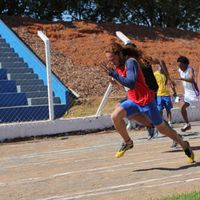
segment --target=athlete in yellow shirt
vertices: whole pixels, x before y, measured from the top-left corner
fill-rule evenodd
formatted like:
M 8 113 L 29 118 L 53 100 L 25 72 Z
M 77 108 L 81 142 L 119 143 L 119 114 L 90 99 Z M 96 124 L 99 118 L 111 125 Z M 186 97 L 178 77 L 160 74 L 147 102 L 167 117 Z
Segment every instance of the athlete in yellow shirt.
M 157 83 L 159 87 L 157 93 L 157 106 L 159 110 L 161 113 L 162 114 L 164 109 L 166 109 L 168 121 L 169 125 L 172 126 L 171 121 L 172 117 L 171 114 L 171 110 L 173 107 L 170 96 L 170 93 L 167 84 L 168 79 L 167 78 L 164 72 L 160 66 L 158 64 L 158 71 L 155 72 L 154 75 L 156 79 Z M 175 88 L 175 87 L 171 85 L 175 96 L 176 93 Z

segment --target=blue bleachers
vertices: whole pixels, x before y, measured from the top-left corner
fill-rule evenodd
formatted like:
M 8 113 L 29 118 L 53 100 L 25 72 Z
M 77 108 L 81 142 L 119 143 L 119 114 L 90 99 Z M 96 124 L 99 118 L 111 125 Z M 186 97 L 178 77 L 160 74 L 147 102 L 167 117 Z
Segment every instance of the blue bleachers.
M 49 113 L 48 106 L 46 105 L 40 105 L 36 106 L 16 106 L 0 108 L 0 121 L 1 123 L 6 122 L 11 122 L 28 121 L 41 120 L 45 120 L 49 119 Z M 64 115 L 63 111 L 67 109 L 67 106 L 65 105 L 54 105 L 54 114 L 56 117 L 57 118 L 62 117 L 63 113 Z
M 11 92 L 15 93 L 17 92 L 16 81 L 12 80 L 0 80 L 0 94 L 3 93 L 13 93 Z
M 27 98 L 25 93 L 0 93 L 0 107 L 18 106 L 23 105 L 28 105 L 27 100 Z
M 42 65 L 37 61 L 30 60 L 34 63 L 38 63 L 37 68 L 29 67 L 29 61 L 28 63 L 18 53 L 18 47 L 23 44 L 19 43 L 16 48 L 14 41 L 17 40 L 16 35 L 12 35 L 12 32 L 9 32 L 8 27 L 6 27 L 0 19 L 0 123 L 9 122 L 27 121 L 40 120 L 45 120 L 49 118 L 48 100 L 48 96 L 47 87 L 45 84 L 46 80 L 39 77 L 45 77 L 39 73 L 44 72 L 37 69 Z M 53 92 L 54 112 L 55 118 L 61 117 L 66 111 L 69 107 L 71 103 L 68 99 L 74 99 L 69 96 L 71 92 L 61 84 L 57 78 L 53 77 L 53 86 L 54 90 Z M 2 27 L 5 28 L 6 35 L 3 30 L 2 32 Z M 61 96 L 55 96 L 55 94 L 60 95 L 61 92 L 63 92 Z M 24 54 L 26 54 L 26 49 L 23 49 Z M 14 38 L 10 41 L 10 36 Z M 30 58 L 32 55 L 29 51 Z M 38 59 L 35 56 L 34 59 Z M 8 38 L 7 33 L 9 36 Z M 64 96 L 66 99 L 65 101 Z
M 5 69 L 0 69 L 0 80 L 4 80 L 7 79 L 7 70 Z

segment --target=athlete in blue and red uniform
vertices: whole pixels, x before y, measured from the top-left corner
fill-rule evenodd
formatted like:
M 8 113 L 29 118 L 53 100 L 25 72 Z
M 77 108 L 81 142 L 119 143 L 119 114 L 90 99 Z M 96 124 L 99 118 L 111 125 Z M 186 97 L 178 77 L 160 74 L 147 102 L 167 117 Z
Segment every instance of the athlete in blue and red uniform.
M 164 123 L 160 113 L 157 108 L 154 96 L 154 92 L 150 90 L 147 86 L 142 72 L 137 61 L 141 58 L 141 53 L 136 48 L 130 47 L 126 47 L 124 48 L 120 45 L 116 43 L 111 43 L 105 50 L 106 57 L 109 62 L 113 64 L 114 68 L 111 68 L 106 65 L 102 65 L 103 69 L 108 72 L 108 74 L 122 85 L 128 88 L 128 99 L 120 104 L 114 111 L 111 116 L 116 129 L 122 137 L 124 141 L 120 150 L 116 153 L 115 157 L 119 158 L 119 157 L 123 156 L 125 152 L 133 147 L 133 142 L 127 132 L 125 123 L 124 118 L 130 118 L 136 115 L 141 114 L 146 115 L 157 129 L 161 133 L 169 137 L 173 140 L 177 142 L 183 149 L 188 158 L 188 162 L 194 162 L 194 154 L 187 141 L 183 141 L 181 137 L 174 130 L 170 128 Z

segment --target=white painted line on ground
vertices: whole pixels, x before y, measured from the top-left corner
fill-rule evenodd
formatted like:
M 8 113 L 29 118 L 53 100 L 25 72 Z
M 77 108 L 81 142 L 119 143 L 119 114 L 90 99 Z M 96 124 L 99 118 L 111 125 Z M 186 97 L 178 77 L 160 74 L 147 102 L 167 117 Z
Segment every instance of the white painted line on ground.
M 162 158 L 155 159 L 147 160 L 146 160 L 138 162 L 133 162 L 120 164 L 108 166 L 98 167 L 87 169 L 66 172 L 54 174 L 50 176 L 46 177 L 34 177 L 32 178 L 30 177 L 26 179 L 20 179 L 12 182 L 6 183 L 2 183 L 2 185 L 0 185 L 0 187 L 12 185 L 24 184 L 31 183 L 40 182 L 50 180 L 56 178 L 73 174 L 80 174 L 96 172 L 99 173 L 103 171 L 104 172 L 106 171 L 104 170 L 118 169 L 127 166 L 139 164 L 144 163 L 148 163 L 165 160 L 169 160 L 169 157 L 164 156 L 166 157 Z M 170 159 L 174 158 L 175 159 L 178 157 L 172 157 L 170 156 Z M 163 163 L 156 163 L 161 165 Z M 152 164 L 151 165 L 152 167 Z
M 174 164 L 178 162 L 176 161 L 172 162 L 166 161 L 168 162 L 163 162 L 159 163 L 151 164 L 151 167 L 150 165 L 151 169 L 153 166 L 163 165 L 161 166 L 165 165 Z M 111 169 L 105 170 L 103 171 L 104 173 L 113 172 L 119 171 L 122 169 L 118 168 L 116 169 Z M 123 166 L 123 170 L 127 169 L 129 170 L 131 169 L 125 166 Z M 101 171 L 97 172 L 95 173 L 102 173 L 102 171 Z M 150 167 L 148 165 L 145 165 L 145 167 Z M 143 164 L 141 163 L 140 163 L 138 164 Z
M 195 178 L 184 180 L 180 180 L 168 182 L 156 184 L 147 186 L 142 186 L 148 188 L 157 187 L 169 185 L 180 183 L 187 183 L 195 181 L 199 181 L 200 179 L 200 177 L 196 178 Z
M 112 147 L 116 145 L 117 146 L 121 145 L 120 144 L 120 142 L 116 142 L 112 143 L 109 143 L 97 145 L 85 147 L 78 148 L 64 149 L 59 150 L 49 151 L 38 153 L 27 154 L 25 155 L 20 156 L 2 157 L 1 156 L 0 161 L 16 159 L 17 160 L 21 159 L 34 158 L 42 157 L 47 155 L 60 154 L 80 153 L 82 152 L 89 151 L 94 151 L 94 149 L 104 148 L 104 147 L 108 146 Z M 141 145 L 153 144 L 165 144 L 170 142 L 170 139 L 166 137 L 162 137 L 164 138 L 158 138 L 154 139 L 151 141 L 144 141 L 139 139 L 135 140 L 135 146 Z
M 70 197 L 64 198 L 56 197 L 56 196 L 52 198 L 51 199 L 66 200 L 71 200 L 88 197 L 94 196 L 105 195 L 113 193 L 117 193 L 121 192 L 130 191 L 130 189 L 121 189 L 114 191 L 100 192 L 83 195 L 79 195 L 75 196 L 75 199 L 74 197 Z M 39 199 L 40 200 L 45 200 L 47 199 Z M 50 199 L 48 199 L 46 200 L 50 200 Z
M 22 167 L 26 166 L 41 165 L 47 165 L 50 163 L 59 162 L 61 159 L 63 162 L 63 158 L 58 159 L 54 159 L 50 161 L 45 161 L 44 158 L 42 162 L 35 162 L 31 160 L 25 160 L 28 159 L 42 157 L 50 154 L 52 152 L 57 158 L 57 154 L 64 154 L 68 153 L 68 150 L 61 150 L 59 151 L 55 151 L 47 152 L 39 154 L 37 153 L 36 157 L 35 154 L 25 155 L 18 157 L 9 157 L 6 159 L 10 162 L 6 164 L 10 166 L 5 166 L 3 165 L 7 165 L 1 161 L 0 162 L 1 166 L 0 171 L 7 169 L 14 168 L 22 166 Z M 100 157 L 90 158 L 84 159 L 74 160 L 74 157 L 68 157 L 67 160 L 68 162 L 71 158 L 72 162 L 79 162 L 90 161 L 90 160 L 94 161 L 94 159 L 97 160 L 105 159 L 108 157 Z M 160 142 L 155 142 L 158 144 L 162 144 L 164 145 L 154 148 L 156 149 L 160 149 L 165 146 L 166 146 L 167 141 L 162 141 Z M 91 147 L 92 149 L 89 150 L 90 151 L 92 150 L 93 152 L 93 148 L 98 148 L 101 147 L 110 146 L 110 144 L 106 144 L 104 145 L 100 145 Z M 138 153 L 134 153 L 134 156 L 144 154 L 149 154 L 149 152 L 142 152 Z M 88 150 L 88 147 L 84 148 L 76 149 L 74 151 L 78 152 L 82 150 Z M 13 166 L 11 162 L 15 162 L 15 159 L 18 163 L 21 158 L 21 163 L 16 165 L 14 164 Z M 163 151 L 156 151 L 156 153 L 160 153 Z M 107 155 L 111 155 L 113 157 L 112 153 L 111 153 Z M 24 160 L 24 163 L 22 163 L 22 160 Z M 70 153 L 71 151 L 73 149 L 70 149 Z M 6 160 L 5 157 L 4 160 Z M 137 143 L 136 145 L 138 145 Z
M 54 162 L 57 162 L 61 160 L 63 163 L 63 158 L 57 159 L 53 159 L 52 161 L 47 161 L 43 159 L 43 161 L 41 162 L 35 162 L 32 160 L 27 160 L 23 158 L 20 159 L 20 157 L 17 159 L 8 159 L 7 163 L 0 161 L 1 166 L 0 170 L 7 169 L 15 167 L 25 166 L 34 165 L 41 165 L 46 163 L 46 164 Z M 99 160 L 105 159 L 110 157 L 108 156 L 114 157 L 114 153 L 116 152 L 109 152 L 111 153 L 107 153 L 107 157 L 104 156 L 102 157 L 89 158 L 85 159 L 74 160 L 74 156 L 65 158 L 66 160 L 71 162 L 70 160 L 72 160 L 72 162 L 86 162 L 90 161 Z M 142 152 L 136 153 L 134 152 L 134 156 L 144 154 L 149 154 L 149 152 Z M 20 164 L 15 165 L 15 162 L 13 166 L 11 162 L 13 162 L 17 161 L 18 164 L 19 160 L 21 160 L 20 163 Z M 164 143 L 164 145 L 157 147 L 153 148 L 155 149 L 159 149 L 167 145 L 165 145 Z M 161 153 L 163 151 L 156 151 L 157 153 Z M 55 154 L 56 158 L 57 158 L 57 154 Z M 25 163 L 22 162 L 24 159 Z M 8 166 L 3 166 L 7 164 Z M 52 159 L 51 157 L 49 160 Z M 134 149 L 132 150 L 134 151 Z M 44 154 L 43 156 L 45 156 Z
M 77 148 L 66 149 L 50 151 L 39 153 L 35 153 L 19 156 L 6 157 L 2 157 L 1 156 L 0 161 L 3 160 L 7 159 L 11 160 L 12 159 L 17 159 L 28 158 L 41 157 L 50 154 L 61 154 L 78 153 L 82 151 L 89 151 L 100 148 L 105 148 L 103 147 L 109 146 L 120 145 L 120 142 L 112 142 L 114 143 L 109 143 L 97 145 L 85 147 Z M 146 143 L 152 144 L 156 143 L 157 144 L 163 143 L 167 143 L 171 140 L 169 138 L 165 137 L 160 137 L 162 138 L 157 138 L 150 141 L 149 141 L 138 139 L 135 140 L 135 145 L 139 145 L 148 144 Z
M 148 187 L 143 185 L 146 184 L 154 182 L 163 181 L 172 178 L 178 178 L 189 175 L 194 174 L 196 174 L 196 172 L 194 173 L 180 174 L 176 175 L 168 176 L 160 178 L 150 179 L 127 184 L 111 186 L 99 188 L 97 189 L 89 190 L 78 193 L 67 195 L 56 196 L 41 198 L 38 200 L 70 200 L 84 198 L 91 196 L 96 196 L 104 194 L 115 193 L 123 190 L 124 191 L 132 190 L 134 186 L 144 187 Z M 194 181 L 197 181 L 197 179 L 187 179 L 180 181 L 181 180 L 176 180 L 172 182 L 173 184 L 179 182 L 177 183 L 182 183 Z M 159 186 L 163 186 L 161 185 L 159 184 Z M 197 172 L 200 173 L 200 171 Z M 200 179 L 199 177 L 198 180 Z M 157 184 L 156 187 L 158 186 Z M 120 189 L 123 188 L 125 189 Z M 129 188 L 126 188 L 127 187 Z
M 92 146 L 80 148 L 66 149 L 68 148 L 60 150 L 50 151 L 39 153 L 35 153 L 19 156 L 3 157 L 5 158 L 1 157 L 0 160 L 0 161 L 4 160 L 8 160 L 17 159 L 15 160 L 30 158 L 35 158 L 42 157 L 48 155 L 57 154 L 55 155 L 60 154 L 65 154 L 76 153 L 80 153 L 82 151 L 93 151 L 94 149 L 103 148 L 107 146 L 111 146 L 115 144 L 115 145 L 118 143 L 107 143 L 109 144 L 104 144 L 100 145 Z

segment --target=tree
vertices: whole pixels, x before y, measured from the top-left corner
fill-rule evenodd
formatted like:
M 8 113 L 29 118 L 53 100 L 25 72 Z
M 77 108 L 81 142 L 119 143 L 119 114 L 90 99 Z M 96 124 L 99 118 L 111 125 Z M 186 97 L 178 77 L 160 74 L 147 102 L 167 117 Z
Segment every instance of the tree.
M 37 19 L 55 20 L 53 19 L 62 20 L 64 15 L 68 14 L 72 20 L 87 20 L 95 22 L 131 23 L 153 27 L 168 27 L 198 30 L 200 29 L 200 7 L 199 0 L 187 1 L 189 0 L 118 0 L 36 0 L 4 0 L 0 2 L 0 13 L 11 15 L 24 16 L 28 16 Z

